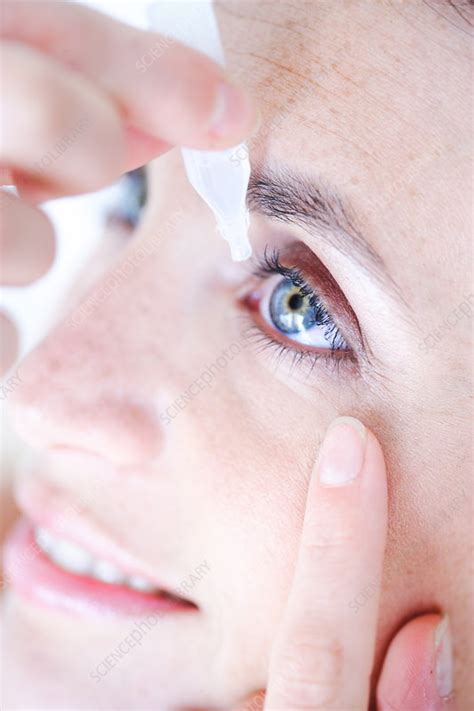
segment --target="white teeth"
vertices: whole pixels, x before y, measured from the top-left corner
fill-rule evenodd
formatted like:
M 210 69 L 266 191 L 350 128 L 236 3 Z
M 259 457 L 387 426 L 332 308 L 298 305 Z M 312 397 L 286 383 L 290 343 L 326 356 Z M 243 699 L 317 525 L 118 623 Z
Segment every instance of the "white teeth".
M 62 568 L 73 573 L 83 575 L 89 573 L 92 562 L 91 556 L 83 549 L 65 540 L 60 540 L 52 545 L 49 551 L 49 555 L 56 564 Z
M 94 560 L 91 575 L 102 582 L 111 584 L 120 585 L 125 583 L 126 577 L 115 565 L 105 560 Z
M 60 567 L 70 572 L 78 574 L 84 574 L 88 573 L 92 562 L 91 556 L 83 549 L 67 541 L 57 539 L 48 531 L 42 528 L 38 528 L 35 535 L 36 541 L 41 549 L 49 554 L 49 557 Z
M 38 545 L 45 554 L 59 567 L 75 574 L 90 577 L 111 585 L 124 585 L 134 590 L 146 593 L 155 593 L 159 591 L 152 582 L 141 576 L 137 575 L 128 576 L 114 564 L 106 560 L 96 559 L 86 550 L 66 540 L 58 538 L 46 529 L 38 527 L 35 531 L 35 538 Z
M 55 540 L 51 534 L 44 528 L 38 527 L 35 532 L 35 538 L 40 548 L 45 551 L 49 550 L 53 544 Z
M 152 592 L 156 590 L 156 586 L 155 586 L 149 581 L 141 576 L 135 575 L 130 577 L 126 580 L 126 584 L 133 589 L 143 592 Z

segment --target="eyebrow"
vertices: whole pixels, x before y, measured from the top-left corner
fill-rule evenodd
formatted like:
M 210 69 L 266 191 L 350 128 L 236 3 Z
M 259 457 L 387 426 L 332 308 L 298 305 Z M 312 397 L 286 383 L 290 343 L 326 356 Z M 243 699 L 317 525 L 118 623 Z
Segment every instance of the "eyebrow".
M 355 225 L 349 209 L 337 191 L 323 184 L 317 184 L 307 176 L 282 168 L 277 170 L 264 168 L 253 171 L 250 178 L 247 196 L 247 204 L 250 210 L 284 223 L 294 225 L 304 230 L 313 238 L 322 238 L 340 253 L 354 262 L 378 282 L 380 286 L 395 292 L 398 299 L 403 301 L 398 287 L 389 274 L 382 259 L 367 241 Z

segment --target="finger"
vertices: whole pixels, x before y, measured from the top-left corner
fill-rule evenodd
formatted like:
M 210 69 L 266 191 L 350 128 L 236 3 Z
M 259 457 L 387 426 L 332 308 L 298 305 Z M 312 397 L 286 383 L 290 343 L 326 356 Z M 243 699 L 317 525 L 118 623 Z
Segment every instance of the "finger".
M 400 630 L 392 641 L 386 656 L 377 689 L 377 711 L 404 711 L 411 709 L 438 711 L 455 711 L 455 702 L 453 696 L 453 668 L 450 633 L 447 619 L 435 614 L 418 617 L 411 621 Z
M 66 57 L 69 64 L 95 82 L 116 99 L 127 123 L 170 144 L 209 149 L 235 145 L 251 132 L 256 117 L 252 104 L 247 96 L 229 83 L 220 67 L 206 57 L 156 33 L 140 31 L 87 8 L 72 3 L 30 2 L 3 2 L 3 36 L 26 42 L 62 61 Z M 84 47 L 83 37 L 87 37 L 87 52 Z
M 55 252 L 54 230 L 48 218 L 42 211 L 18 198 L 10 193 L 0 190 L 0 284 L 11 286 L 20 286 L 30 283 L 44 274 L 52 264 Z
M 355 419 L 337 418 L 327 431 L 309 486 L 301 543 L 293 582 L 287 607 L 272 655 L 265 709 L 346 709 L 366 711 L 369 693 L 369 682 L 373 661 L 380 582 L 386 534 L 387 508 L 385 467 L 381 449 L 374 435 Z M 370 583 L 374 592 L 367 602 L 356 614 L 349 603 Z
M 24 45 L 12 42 L 3 42 L 1 48 L 2 70 L 2 120 L 0 161 L 10 167 L 16 178 L 20 174 L 19 186 L 25 189 L 31 182 L 57 194 L 80 192 L 97 189 L 109 183 L 124 170 L 126 150 L 124 131 L 119 113 L 105 93 L 95 87 L 91 82 L 45 55 Z
M 131 171 L 144 165 L 152 158 L 156 158 L 169 150 L 171 146 L 163 140 L 155 138 L 131 126 L 126 126 L 125 130 L 127 151 L 125 159 L 125 172 Z
M 24 173 L 11 173 L 10 178 L 0 182 L 7 185 L 14 184 L 19 195 L 23 198 L 38 204 L 52 198 L 83 192 L 89 192 L 98 187 L 98 174 L 93 175 L 95 188 L 84 184 L 84 174 L 82 174 L 81 187 L 71 187 L 71 183 L 67 185 L 56 180 L 46 179 L 47 167 L 42 174 L 41 184 L 32 176 L 28 176 Z M 120 170 L 120 175 L 125 172 L 131 171 L 142 166 L 148 162 L 151 157 L 155 158 L 167 152 L 172 147 L 160 139 L 156 139 L 130 126 L 125 126 L 125 133 L 126 151 L 124 168 Z M 105 186 L 111 181 L 107 178 L 104 182 Z M 79 122 L 75 128 L 82 127 Z M 40 164 L 44 166 L 44 159 Z M 116 178 L 117 174 L 111 177 Z
M 0 311 L 0 375 L 2 375 L 8 371 L 13 365 L 18 356 L 18 335 L 17 330 L 14 324 L 7 315 Z

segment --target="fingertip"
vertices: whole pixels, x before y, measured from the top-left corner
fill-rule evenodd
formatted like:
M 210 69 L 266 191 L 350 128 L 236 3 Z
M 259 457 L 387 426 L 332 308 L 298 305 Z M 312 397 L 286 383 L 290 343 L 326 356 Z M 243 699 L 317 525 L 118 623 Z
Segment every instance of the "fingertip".
M 231 146 L 243 141 L 254 129 L 257 119 L 257 112 L 253 100 L 244 90 L 226 81 L 221 81 L 216 88 L 214 100 L 214 105 L 209 124 L 209 134 L 210 147 Z
M 166 152 L 171 148 L 170 144 L 158 138 L 156 138 L 132 126 L 125 126 L 126 151 L 125 168 L 126 172 L 136 169 L 144 165 L 153 159 L 158 157 Z
M 136 87 L 138 97 L 133 110 L 129 109 L 128 116 L 130 123 L 172 145 L 203 150 L 219 150 L 236 145 L 244 140 L 253 130 L 258 120 L 258 114 L 253 100 L 245 89 L 234 84 L 220 67 L 206 56 L 176 42 L 141 78 Z
M 454 701 L 452 697 L 452 665 L 450 643 L 445 636 L 447 626 L 442 616 L 438 614 L 426 614 L 410 621 L 396 634 L 389 647 L 384 663 L 377 690 L 377 708 L 381 711 L 401 711 L 407 708 L 429 708 L 435 711 L 454 711 Z

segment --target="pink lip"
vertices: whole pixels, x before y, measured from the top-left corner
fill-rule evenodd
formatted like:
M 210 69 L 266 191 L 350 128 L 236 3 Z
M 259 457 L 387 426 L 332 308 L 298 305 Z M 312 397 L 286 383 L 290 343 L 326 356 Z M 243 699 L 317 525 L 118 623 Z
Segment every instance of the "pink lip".
M 35 603 L 77 615 L 120 616 L 154 615 L 159 617 L 179 612 L 194 612 L 198 609 L 192 603 L 166 595 L 152 595 L 139 592 L 123 586 L 107 584 L 84 576 L 75 575 L 61 569 L 46 557 L 36 543 L 33 533 L 33 525 L 26 519 L 22 519 L 14 529 L 6 543 L 4 555 L 5 585 L 11 585 L 22 596 Z

